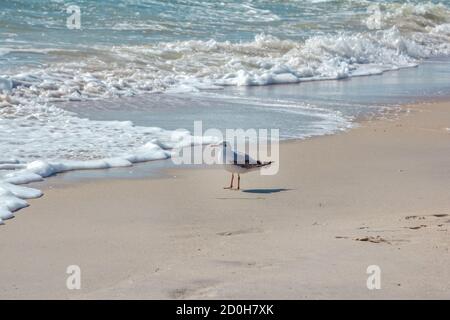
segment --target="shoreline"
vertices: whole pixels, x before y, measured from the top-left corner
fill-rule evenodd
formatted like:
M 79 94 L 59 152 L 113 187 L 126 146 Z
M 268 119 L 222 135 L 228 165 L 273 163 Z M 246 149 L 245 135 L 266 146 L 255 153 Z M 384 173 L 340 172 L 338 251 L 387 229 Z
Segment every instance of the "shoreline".
M 439 78 L 435 81 L 432 86 L 434 94 L 417 91 L 411 91 L 412 96 L 399 95 L 399 91 L 402 92 L 406 89 L 399 85 L 387 93 L 383 90 L 389 89 L 385 86 L 394 82 L 398 76 L 408 83 L 407 78 L 427 78 L 437 70 L 435 64 L 447 70 L 448 68 L 448 59 L 438 60 L 432 60 L 424 60 L 423 67 L 402 69 L 388 74 L 390 75 L 359 77 L 357 82 L 352 78 L 337 82 L 333 80 L 327 81 L 319 81 L 322 89 L 326 89 L 329 85 L 334 86 L 338 85 L 347 88 L 344 92 L 350 93 L 354 91 L 362 90 L 362 94 L 351 95 L 347 97 L 351 102 L 356 96 L 363 100 L 364 111 L 360 113 L 356 112 L 355 116 L 347 115 L 347 125 L 334 131 L 301 138 L 286 138 L 286 141 L 295 140 L 293 141 L 308 139 L 336 134 L 341 134 L 340 130 L 346 131 L 350 130 L 359 123 L 378 118 L 395 118 L 398 114 L 402 112 L 400 105 L 409 105 L 412 100 L 418 103 L 426 103 L 436 101 L 440 101 L 448 99 L 444 93 L 448 91 L 443 87 L 440 91 L 436 91 L 442 84 L 443 79 Z M 161 177 L 163 169 L 172 165 L 167 161 L 152 161 L 135 163 L 135 161 L 119 157 L 116 159 L 102 158 L 92 161 L 86 161 L 80 162 L 75 165 L 69 161 L 68 166 L 79 170 L 62 169 L 66 172 L 61 173 L 59 169 L 53 168 L 46 162 L 38 164 L 38 168 L 32 169 L 31 181 L 27 175 L 22 177 L 16 176 L 12 181 L 22 181 L 24 186 L 29 182 L 27 186 L 43 186 L 43 188 L 61 183 L 65 184 L 85 179 L 89 180 L 100 178 L 104 179 L 131 178 L 135 178 L 135 175 L 147 178 L 155 177 L 157 178 Z M 283 89 L 273 91 L 272 87 L 279 87 L 276 85 L 267 86 L 245 87 L 245 92 L 250 98 L 261 95 L 265 97 L 268 92 L 276 92 L 273 96 L 269 95 L 268 99 L 288 97 L 292 94 L 292 89 L 297 87 L 297 85 L 284 85 L 279 88 Z M 85 117 L 94 121 L 100 120 L 123 121 L 129 121 L 130 118 L 123 119 L 120 115 L 113 111 L 118 109 L 119 103 L 109 109 L 107 114 L 103 113 L 96 115 L 95 109 L 104 107 L 101 102 L 92 112 L 87 107 L 84 114 L 78 114 L 81 108 L 74 108 L 67 107 L 67 111 L 76 112 L 81 119 Z M 139 117 L 135 115 L 131 116 L 131 120 L 138 121 L 138 125 L 148 126 L 152 127 L 155 120 L 160 125 L 172 121 L 157 111 L 152 118 L 150 123 L 145 121 L 140 122 Z M 23 189 L 18 196 L 13 202 L 12 208 L 14 210 L 18 208 L 23 208 L 26 204 L 22 199 L 30 197 L 30 194 L 35 195 L 39 194 L 39 190 L 29 190 Z M 364 94 L 366 88 L 376 85 L 379 81 L 383 82 L 382 88 L 374 93 L 368 95 L 370 98 L 361 98 Z M 119 99 L 120 103 L 125 103 L 125 108 L 132 106 L 127 104 L 148 105 L 148 100 L 144 99 L 128 101 Z M 157 101 L 150 106 L 158 110 L 158 105 L 162 102 L 175 103 L 176 109 L 180 107 L 176 102 L 178 98 L 173 99 L 173 97 Z M 311 83 L 304 82 L 302 88 L 307 97 L 311 97 Z M 34 183 L 38 177 L 33 174 L 37 171 L 43 171 L 45 177 L 43 182 Z M 0 215 L 7 218 L 15 214 L 12 210 L 3 209 Z M 375 105 L 377 110 L 368 111 L 371 107 L 367 105 L 368 101 L 378 101 Z M 13 159 L 11 164 L 7 163 L 6 167 L 22 166 L 22 164 Z M 137 107 L 138 112 L 137 115 L 141 116 L 145 119 L 148 113 Z M 56 167 L 65 167 L 67 163 L 63 160 L 61 163 L 55 162 Z M 231 92 L 227 92 L 231 97 L 235 95 L 239 96 L 238 92 L 232 93 L 237 88 L 232 88 Z M 298 123 L 296 121 L 284 127 L 298 127 Z M 335 89 L 334 93 L 336 99 L 339 100 L 343 93 L 337 94 Z M 49 169 L 57 173 L 47 178 Z M 259 120 L 253 125 L 256 127 L 263 125 Z M 295 93 L 296 100 L 302 101 L 302 97 Z M 410 88 L 414 89 L 418 85 L 415 81 Z M 399 104 L 393 102 L 393 97 L 397 97 L 398 101 Z M 107 103 L 108 105 L 112 102 L 107 99 L 102 103 Z M 388 101 L 385 101 L 385 96 L 380 94 L 381 91 L 386 95 Z M 208 119 L 208 111 L 204 114 Z M 94 169 L 98 167 L 104 168 L 100 170 Z M 10 189 L 6 185 L 6 193 Z M 3 223 L 7 223 L 7 219 L 3 219 Z M 237 125 L 232 122 L 227 125 Z M 343 114 L 347 114 L 344 107 Z M 59 105 L 64 111 L 66 108 Z M 378 112 L 381 108 L 386 110 Z M 355 111 L 349 111 L 351 115 Z M 159 151 L 166 153 L 164 149 Z M 217 101 L 211 101 L 210 102 L 217 103 Z M 7 202 L 12 200 L 5 199 Z M 384 104 L 380 104 L 383 100 Z M 203 97 L 200 101 L 206 98 Z M 170 130 L 174 128 L 167 128 Z
M 167 158 L 134 163 L 129 167 L 113 167 L 106 169 L 86 169 L 72 170 L 61 172 L 46 178 L 42 181 L 23 184 L 30 187 L 44 190 L 50 188 L 67 185 L 86 182 L 90 183 L 99 180 L 127 180 L 154 179 L 169 178 L 171 170 L 178 170 L 207 169 L 210 167 L 206 164 L 194 165 L 176 165 L 171 162 L 171 158 Z M 392 120 L 400 116 L 407 111 L 403 110 L 412 104 L 406 104 L 399 107 L 386 107 L 392 109 L 383 111 L 376 115 L 364 116 L 351 120 L 352 125 L 343 130 L 300 138 L 296 138 L 280 139 L 279 145 L 295 143 L 337 135 L 345 134 L 354 129 L 367 122 L 378 121 L 387 121 Z M 413 105 L 430 104 L 440 103 L 440 100 L 434 100 L 428 99 Z M 137 176 L 133 171 L 138 171 L 141 176 Z M 450 101 L 450 97 L 446 98 L 441 101 Z
M 4 255 L 4 263 L 0 276 L 0 297 L 5 299 L 24 298 L 90 299 L 94 298 L 195 299 L 264 299 L 353 298 L 362 299 L 447 298 L 450 287 L 448 227 L 450 222 L 448 191 L 450 187 L 450 151 L 448 147 L 450 120 L 450 101 L 406 106 L 413 110 L 394 119 L 370 120 L 345 132 L 302 140 L 281 142 L 280 173 L 275 176 L 243 175 L 243 192 L 221 190 L 229 178 L 228 173 L 216 168 L 201 169 L 168 169 L 163 179 L 102 179 L 70 183 L 63 188 L 47 188 L 43 198 L 30 201 L 31 206 L 22 210 L 0 230 L 0 247 Z M 82 289 L 71 291 L 65 288 L 66 266 L 79 264 L 83 272 Z M 382 290 L 367 290 L 366 285 L 366 267 L 379 264 L 383 273 Z
M 176 167 L 168 162 L 172 159 L 153 160 L 144 162 L 133 163 L 132 167 L 113 167 L 106 169 L 97 169 L 73 170 L 55 174 L 47 178 L 40 182 L 31 182 L 22 186 L 36 187 L 43 190 L 68 184 L 86 181 L 94 181 L 98 179 L 114 180 L 117 179 L 143 179 L 154 178 L 158 179 L 167 177 L 167 169 Z M 425 104 L 436 104 L 450 101 L 450 95 L 449 94 L 437 95 L 415 96 L 412 103 L 404 101 L 400 104 L 387 103 L 386 110 L 376 114 L 360 116 L 350 120 L 351 126 L 341 131 L 336 131 L 332 133 L 326 133 L 303 138 L 289 138 L 284 140 L 280 140 L 280 144 L 291 143 L 337 135 L 344 134 L 367 122 L 393 120 L 409 112 L 408 107 L 416 107 Z M 435 57 L 423 60 L 417 67 L 387 71 L 379 76 L 383 76 L 387 73 L 392 74 L 398 74 L 405 70 L 416 69 L 422 68 L 431 64 L 437 64 L 448 63 L 448 58 L 439 58 Z M 380 77 L 377 75 L 371 75 L 367 76 L 358 76 L 347 80 L 353 81 L 360 78 L 366 79 Z M 299 84 L 274 84 L 267 87 L 288 86 L 295 86 Z M 337 80 L 321 80 L 317 82 L 329 82 L 333 83 Z M 254 89 L 260 89 L 260 85 L 255 87 L 248 87 Z M 149 93 L 150 96 L 160 93 Z M 143 176 L 135 176 L 137 172 Z M 69 108 L 68 111 L 74 111 Z
M 105 180 L 137 179 L 160 178 L 167 178 L 168 173 L 171 169 L 175 169 L 180 166 L 172 164 L 167 164 L 171 161 L 171 158 L 166 159 L 154 160 L 143 162 L 134 163 L 131 167 L 114 167 L 107 169 L 93 169 L 68 171 L 46 178 L 41 182 L 32 182 L 26 185 L 33 187 L 36 186 L 44 189 L 55 185 L 54 180 L 62 180 L 62 183 L 56 182 L 56 185 L 75 183 L 79 183 L 85 181 L 92 182 L 98 179 Z M 410 108 L 414 109 L 423 105 L 430 105 L 444 103 L 450 101 L 450 96 L 434 96 L 419 99 L 413 103 L 406 103 L 396 106 L 391 105 L 387 106 L 385 110 L 378 114 L 361 116 L 351 120 L 352 126 L 344 130 L 331 133 L 326 133 L 303 138 L 290 138 L 280 140 L 280 144 L 296 143 L 308 140 L 317 139 L 330 136 L 345 134 L 367 123 L 375 121 L 392 121 L 404 116 L 408 113 Z M 121 171 L 135 171 L 134 169 L 143 174 L 143 177 L 136 176 L 135 174 L 119 173 Z M 184 169 L 191 169 L 189 165 L 184 165 Z M 60 178 L 70 176 L 66 181 Z M 208 168 L 203 163 L 202 168 Z M 390 72 L 397 72 L 398 71 L 388 71 Z M 73 174 L 74 178 L 70 178 Z

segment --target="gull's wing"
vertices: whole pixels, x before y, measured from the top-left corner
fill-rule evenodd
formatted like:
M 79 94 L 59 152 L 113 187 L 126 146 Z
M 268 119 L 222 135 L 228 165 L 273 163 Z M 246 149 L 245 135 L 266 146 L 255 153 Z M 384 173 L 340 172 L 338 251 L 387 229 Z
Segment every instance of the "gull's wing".
M 228 164 L 231 164 L 245 168 L 249 169 L 257 166 L 262 165 L 260 161 L 254 159 L 247 154 L 235 151 L 228 149 L 227 152 L 226 157 L 226 161 L 224 161 Z
M 258 162 L 259 161 L 255 160 L 252 158 L 247 154 L 242 153 L 234 151 L 232 151 L 233 163 L 233 164 L 237 165 L 252 164 L 257 164 Z
M 229 165 L 233 165 L 238 166 L 242 168 L 251 170 L 270 165 L 272 161 L 267 162 L 263 162 L 254 159 L 247 154 L 234 151 L 229 148 L 222 150 L 223 163 Z

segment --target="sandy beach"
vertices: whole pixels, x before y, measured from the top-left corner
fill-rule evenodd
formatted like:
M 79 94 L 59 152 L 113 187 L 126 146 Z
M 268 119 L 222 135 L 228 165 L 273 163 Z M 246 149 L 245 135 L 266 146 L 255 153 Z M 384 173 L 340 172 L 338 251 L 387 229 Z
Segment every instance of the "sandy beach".
M 170 169 L 163 178 L 151 179 L 93 180 L 44 188 L 45 197 L 30 201 L 31 206 L 19 212 L 16 217 L 0 228 L 0 249 L 2 253 L 2 267 L 0 271 L 0 298 L 123 299 L 351 299 L 435 299 L 448 299 L 450 295 L 450 160 L 450 101 L 406 107 L 410 111 L 393 120 L 364 121 L 358 128 L 340 134 L 284 143 L 280 147 L 280 172 L 274 176 L 261 176 L 255 172 L 242 177 L 242 191 L 222 190 L 229 180 L 229 174 L 219 168 Z M 82 290 L 68 290 L 66 269 L 70 264 L 81 267 Z M 381 268 L 381 290 L 368 290 L 366 268 L 375 264 Z

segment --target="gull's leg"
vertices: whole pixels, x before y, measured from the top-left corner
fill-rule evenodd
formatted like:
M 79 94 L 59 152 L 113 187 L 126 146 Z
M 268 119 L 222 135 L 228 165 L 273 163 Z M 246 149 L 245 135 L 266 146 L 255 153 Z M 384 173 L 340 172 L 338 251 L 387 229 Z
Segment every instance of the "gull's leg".
M 232 173 L 231 182 L 229 187 L 224 187 L 224 189 L 232 189 L 233 188 L 234 174 L 235 173 Z
M 238 172 L 238 185 L 237 190 L 241 189 L 240 188 L 240 175 Z

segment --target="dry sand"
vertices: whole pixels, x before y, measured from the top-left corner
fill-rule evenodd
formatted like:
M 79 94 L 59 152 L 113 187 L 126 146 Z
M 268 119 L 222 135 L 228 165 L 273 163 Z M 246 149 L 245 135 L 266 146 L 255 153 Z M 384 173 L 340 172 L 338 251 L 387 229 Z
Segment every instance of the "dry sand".
M 281 144 L 280 174 L 273 176 L 261 176 L 256 173 L 243 176 L 242 191 L 222 190 L 229 180 L 228 173 L 218 169 L 173 169 L 167 178 L 140 180 L 98 180 L 81 182 L 45 190 L 44 198 L 31 201 L 31 206 L 0 227 L 0 298 L 61 298 L 65 299 L 96 298 L 183 298 L 268 299 L 349 298 L 365 299 L 382 298 L 450 298 L 450 131 L 450 102 L 412 106 L 412 112 L 395 120 L 383 120 L 363 123 L 361 127 L 342 134 Z M 66 289 L 67 265 L 80 265 L 82 272 L 82 290 Z M 381 267 L 381 290 L 368 290 L 366 269 L 370 264 Z

